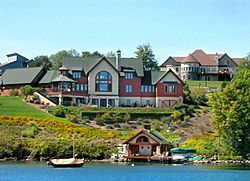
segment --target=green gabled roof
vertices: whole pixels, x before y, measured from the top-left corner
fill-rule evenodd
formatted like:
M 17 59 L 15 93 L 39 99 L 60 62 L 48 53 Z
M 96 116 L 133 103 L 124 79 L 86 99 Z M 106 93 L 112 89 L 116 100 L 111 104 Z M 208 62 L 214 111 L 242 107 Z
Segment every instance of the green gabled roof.
M 60 75 L 58 76 L 52 80 L 50 81 L 53 82 L 76 82 L 76 81 L 67 77 L 63 75 Z
M 34 80 L 43 69 L 43 67 L 32 67 L 28 68 L 21 68 L 11 69 L 7 69 L 1 77 L 1 79 L 0 81 L 3 82 L 3 85 L 8 85 L 25 84 L 29 84 L 33 82 Z
M 64 58 L 62 61 L 62 65 L 69 68 L 70 70 L 74 70 L 78 71 L 80 70 L 84 70 L 85 73 L 87 73 L 93 68 L 95 64 L 99 62 L 101 58 L 97 58 L 93 57 L 94 58 Z
M 157 84 L 160 80 L 168 74 L 170 73 L 174 74 L 177 79 L 181 82 L 183 83 L 183 82 L 171 69 L 166 72 L 167 71 L 144 71 L 144 76 L 142 80 L 142 85 L 153 85 Z M 176 81 L 175 81 L 171 81 L 169 82 L 176 83 Z
M 147 132 L 150 136 L 161 144 L 169 144 L 166 140 L 155 133 L 156 132 L 151 131 L 149 132 Z
M 138 58 L 121 58 L 120 65 L 122 67 L 128 67 L 134 69 L 136 71 L 137 75 L 141 77 L 144 76 L 143 66 L 142 59 Z
M 133 139 L 142 133 L 146 134 L 147 135 L 157 142 L 161 144 L 169 144 L 166 140 L 155 133 L 152 131 L 142 130 L 135 135 L 130 138 L 124 142 L 123 143 L 123 144 L 127 144 L 128 143 Z
M 142 84 L 145 85 L 154 85 L 167 73 L 164 71 L 145 71 L 144 74 L 144 76 L 142 80 Z
M 157 83 L 166 73 L 165 71 L 153 71 L 151 72 L 152 76 L 151 79 L 152 77 L 152 83 L 153 85 Z
M 100 58 L 94 57 L 90 57 L 92 58 L 64 58 L 62 61 L 62 65 L 68 68 L 72 71 L 79 71 L 83 70 L 86 74 L 98 63 L 104 58 L 104 57 Z M 121 58 L 120 62 L 120 66 L 122 67 L 126 67 L 133 68 L 136 72 L 138 76 L 142 76 L 144 75 L 143 68 L 142 59 L 136 58 Z M 106 60 L 112 65 L 115 67 L 116 59 L 114 58 L 106 58 L 105 56 Z
M 42 84 L 51 83 L 51 81 L 60 75 L 60 72 L 55 70 L 52 70 L 48 71 L 40 81 L 39 84 Z

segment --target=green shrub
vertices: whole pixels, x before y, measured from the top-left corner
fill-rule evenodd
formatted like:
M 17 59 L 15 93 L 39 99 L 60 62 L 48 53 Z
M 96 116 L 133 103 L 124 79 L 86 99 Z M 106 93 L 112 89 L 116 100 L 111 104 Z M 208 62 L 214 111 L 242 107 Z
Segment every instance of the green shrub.
M 216 143 L 215 138 L 214 136 L 194 135 L 189 139 L 182 143 L 181 147 L 191 148 L 195 148 L 197 152 L 198 155 L 206 155 L 207 157 L 211 157 L 217 154 L 217 147 Z
M 102 126 L 104 126 L 105 125 L 103 120 L 96 120 L 96 124 Z
M 57 117 L 62 117 L 63 119 L 66 115 L 66 111 L 67 112 L 65 107 L 63 106 L 57 106 L 55 107 L 54 107 L 48 111 L 51 113 L 51 114 Z
M 33 138 L 39 131 L 38 127 L 36 123 L 32 121 L 30 121 L 24 128 L 24 129 L 21 133 L 23 137 L 31 137 Z
M 170 127 L 172 122 L 172 118 L 170 117 L 162 117 L 161 121 L 165 124 L 169 125 L 167 126 Z
M 28 95 L 33 95 L 34 91 L 35 90 L 31 87 L 33 86 L 27 85 L 25 85 L 25 86 L 21 88 L 21 93 L 23 97 L 24 95 L 25 99 L 26 99 Z
M 159 131 L 160 133 L 161 129 L 161 126 L 159 122 L 155 122 L 153 125 L 153 130 Z
M 66 115 L 66 118 L 72 122 L 75 123 L 79 123 L 80 122 L 77 116 L 75 115 Z
M 190 116 L 188 115 L 186 116 L 184 116 L 184 122 L 187 122 L 190 118 Z
M 131 115 L 129 113 L 125 113 L 124 118 L 123 118 L 125 122 L 127 122 L 131 121 Z
M 89 117 L 88 116 L 84 116 L 81 118 L 85 121 L 89 121 Z
M 142 118 L 137 118 L 137 120 L 138 124 L 142 124 L 143 120 Z
M 191 115 L 191 114 L 195 113 L 195 109 L 194 106 L 189 106 L 187 109 L 187 113 Z
M 137 126 L 135 125 L 131 125 L 130 128 L 133 129 L 137 129 Z
M 201 88 L 193 88 L 191 92 L 191 96 L 193 101 L 197 104 L 200 105 L 206 105 L 207 101 L 208 101 L 207 92 L 205 89 Z
M 99 120 L 101 120 L 105 123 L 109 124 L 120 123 L 124 122 L 124 117 L 122 113 L 118 112 L 112 113 L 114 112 L 107 112 L 103 114 Z
M 18 90 L 14 89 L 11 89 L 9 92 L 9 96 L 18 96 L 19 95 Z
M 113 126 L 109 125 L 104 128 L 108 129 L 114 129 Z
M 175 121 L 179 119 L 180 119 L 181 115 L 182 117 L 182 112 L 181 112 L 177 110 L 173 111 L 173 113 L 171 115 L 171 116 Z
M 119 123 L 115 123 L 114 126 L 116 128 L 121 128 L 120 124 Z
M 221 89 L 224 89 L 228 84 L 228 82 L 223 81 L 221 84 Z

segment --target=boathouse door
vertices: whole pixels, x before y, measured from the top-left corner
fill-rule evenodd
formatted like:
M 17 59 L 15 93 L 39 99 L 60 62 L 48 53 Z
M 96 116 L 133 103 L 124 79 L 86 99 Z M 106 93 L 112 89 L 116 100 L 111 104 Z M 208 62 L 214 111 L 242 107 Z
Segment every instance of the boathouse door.
M 142 156 L 151 156 L 152 150 L 152 146 L 150 145 L 140 145 L 139 147 L 139 151 Z

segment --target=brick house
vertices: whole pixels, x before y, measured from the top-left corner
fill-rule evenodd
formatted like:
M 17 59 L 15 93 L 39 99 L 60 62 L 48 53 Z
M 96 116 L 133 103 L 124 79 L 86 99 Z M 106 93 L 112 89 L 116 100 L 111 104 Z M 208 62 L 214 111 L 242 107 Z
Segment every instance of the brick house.
M 109 58 L 105 57 L 99 58 L 64 58 L 62 61 L 62 67 L 57 71 L 51 70 L 41 77 L 37 85 L 45 90 L 47 96 L 49 97 L 59 104 L 69 105 L 73 102 L 77 103 L 78 105 L 87 104 L 95 106 L 106 107 L 110 106 L 114 107 L 123 106 L 147 106 L 166 107 L 171 106 L 177 103 L 182 103 L 183 99 L 183 81 L 171 70 L 167 71 L 147 71 L 143 70 L 142 60 L 138 58 L 121 58 L 121 51 L 117 51 L 117 58 Z M 3 79 L 4 84 L 8 83 Z

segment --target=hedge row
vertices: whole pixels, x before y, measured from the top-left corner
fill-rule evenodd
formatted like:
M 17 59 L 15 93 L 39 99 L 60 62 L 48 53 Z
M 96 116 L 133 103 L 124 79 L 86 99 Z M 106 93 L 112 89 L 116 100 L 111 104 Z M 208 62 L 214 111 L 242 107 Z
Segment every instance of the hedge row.
M 138 118 L 147 119 L 161 119 L 163 117 L 167 117 L 171 115 L 171 112 L 133 112 L 129 113 L 131 117 L 132 120 L 137 120 Z M 81 116 L 84 117 L 88 117 L 90 119 L 94 119 L 102 116 L 105 112 L 103 110 L 102 112 L 98 111 L 94 111 L 88 112 L 82 111 Z M 121 112 L 121 114 L 125 115 L 128 112 Z M 114 112 L 110 111 L 110 113 L 116 113 L 118 112 Z

